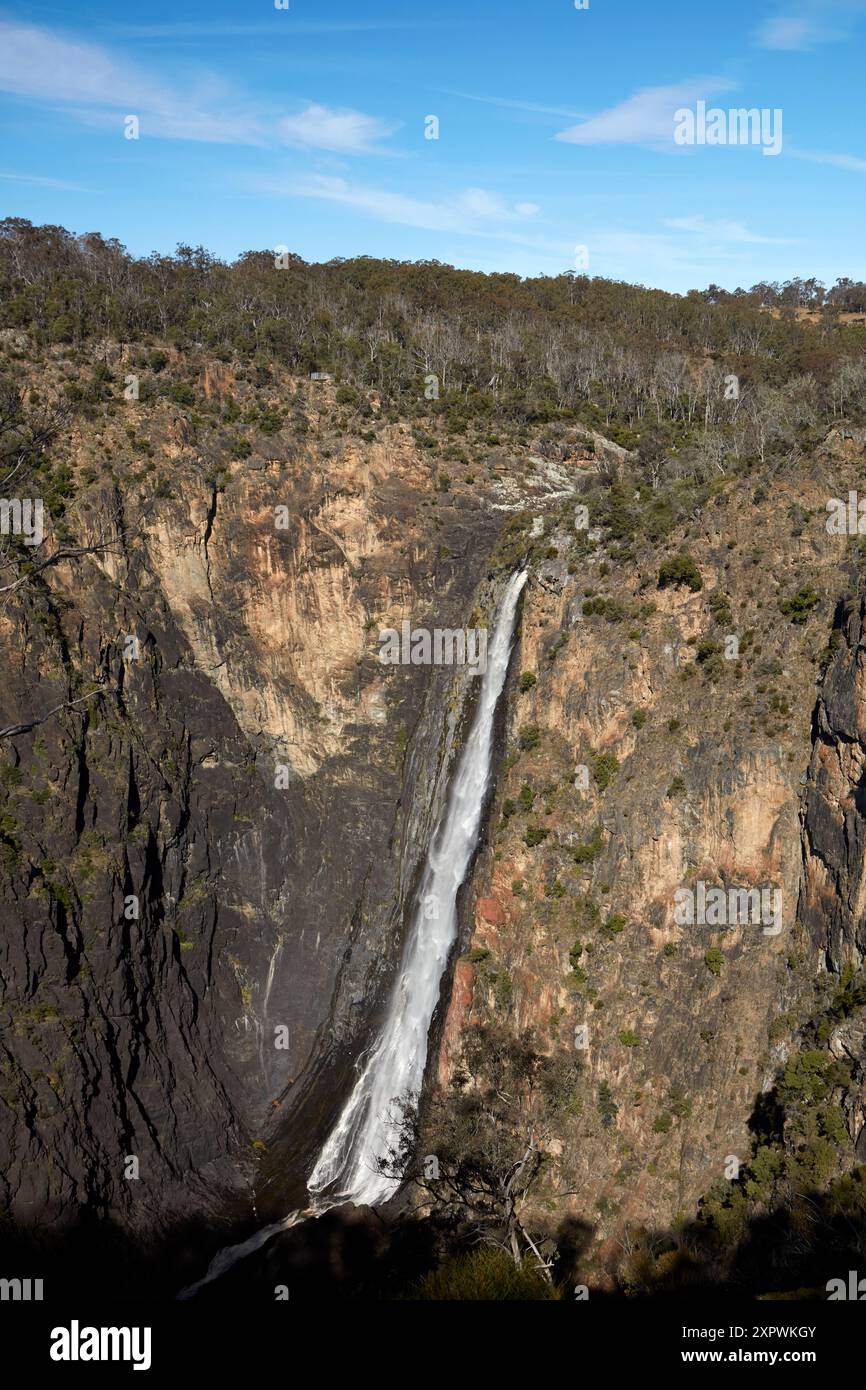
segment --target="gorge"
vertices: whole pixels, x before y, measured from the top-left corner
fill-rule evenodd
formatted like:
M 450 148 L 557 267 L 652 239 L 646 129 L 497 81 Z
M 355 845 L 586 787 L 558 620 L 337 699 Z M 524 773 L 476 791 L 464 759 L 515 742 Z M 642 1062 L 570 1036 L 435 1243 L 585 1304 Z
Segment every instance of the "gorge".
M 107 1258 L 122 1291 L 168 1299 L 210 1277 L 206 1298 L 283 1286 L 327 1296 L 414 1297 L 468 1254 L 474 1232 L 548 1290 L 583 1285 L 627 1296 L 698 1279 L 707 1287 L 810 1288 L 856 1264 L 866 1120 L 863 953 L 864 561 L 857 534 L 827 530 L 827 501 L 855 490 L 866 449 L 857 391 L 862 332 L 829 311 L 820 321 L 777 318 L 759 303 L 690 299 L 572 276 L 537 284 L 365 261 L 286 270 L 275 291 L 270 264 L 160 268 L 177 285 L 170 336 L 135 289 L 155 268 L 63 239 L 21 278 L 32 233 L 11 227 L 0 244 L 11 328 L 0 335 L 4 459 L 45 510 L 41 546 L 3 536 L 0 889 L 7 929 L 0 944 L 0 1240 L 10 1265 L 98 1284 Z M 488 633 L 487 669 L 381 662 L 377 635 L 411 630 Z M 425 399 L 416 356 L 436 295 L 435 340 L 456 357 L 441 399 Z M 78 329 L 49 328 L 51 303 L 86 275 L 126 288 L 83 299 Z M 676 914 L 685 894 L 749 905 L 772 889 L 772 914 Z M 206 342 L 195 320 L 196 275 L 226 307 Z M 285 309 L 256 341 L 231 296 Z M 390 352 L 358 353 L 386 301 L 393 316 Z M 423 1092 L 409 1125 L 383 1122 L 392 1100 Z M 391 1147 L 407 1156 L 406 1173 L 378 1171 Z M 741 397 L 726 401 L 722 382 L 736 370 Z

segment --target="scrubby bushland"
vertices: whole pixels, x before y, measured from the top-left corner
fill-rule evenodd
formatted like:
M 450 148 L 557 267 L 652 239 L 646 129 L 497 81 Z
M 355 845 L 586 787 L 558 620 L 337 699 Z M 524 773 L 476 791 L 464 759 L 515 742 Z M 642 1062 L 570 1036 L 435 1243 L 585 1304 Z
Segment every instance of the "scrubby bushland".
M 201 247 L 181 245 L 174 256 L 130 257 L 118 241 L 10 218 L 0 223 L 0 288 L 4 325 L 32 332 L 39 344 L 81 347 L 89 340 L 155 341 L 149 369 L 160 380 L 169 362 L 164 346 L 253 359 L 264 382 L 273 361 L 294 372 L 327 371 L 339 377 L 337 404 L 350 412 L 370 410 L 362 391 L 373 387 L 389 404 L 440 420 L 455 437 L 478 421 L 492 445 L 504 421 L 554 425 L 571 420 L 598 427 L 624 446 L 639 448 L 641 468 L 655 488 L 660 473 L 711 478 L 745 459 L 802 446 L 822 420 L 864 415 L 863 328 L 845 319 L 866 300 L 863 284 L 841 279 L 828 293 L 814 278 L 726 293 L 714 286 L 682 296 L 570 273 L 533 279 L 460 270 L 434 261 L 405 263 L 361 257 L 310 265 L 295 255 L 279 270 L 271 251 L 252 251 L 225 265 Z M 153 388 L 182 404 L 191 404 L 188 384 L 159 380 Z M 436 376 L 439 397 L 425 399 L 424 382 Z

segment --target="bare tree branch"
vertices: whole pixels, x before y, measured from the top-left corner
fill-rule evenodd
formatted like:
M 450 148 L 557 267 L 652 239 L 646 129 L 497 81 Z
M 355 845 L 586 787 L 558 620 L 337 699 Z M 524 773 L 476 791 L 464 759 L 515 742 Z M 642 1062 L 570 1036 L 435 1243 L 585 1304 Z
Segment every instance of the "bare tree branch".
M 0 739 L 11 737 L 27 732 L 44 723 L 59 711 L 72 708 L 83 703 L 99 694 L 104 693 L 106 686 L 99 686 L 94 690 L 74 700 L 62 702 L 48 711 L 44 715 L 38 716 L 28 722 L 8 726 L 0 730 Z

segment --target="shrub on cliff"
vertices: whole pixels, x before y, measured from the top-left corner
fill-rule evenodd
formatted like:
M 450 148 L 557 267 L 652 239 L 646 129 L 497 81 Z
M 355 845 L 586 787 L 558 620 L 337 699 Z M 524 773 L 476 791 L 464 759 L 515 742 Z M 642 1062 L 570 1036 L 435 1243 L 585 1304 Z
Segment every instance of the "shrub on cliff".
M 620 768 L 619 759 L 611 752 L 605 752 L 594 755 L 592 768 L 594 779 L 599 790 L 604 792 Z
M 578 844 L 573 851 L 572 857 L 575 865 L 591 864 L 604 848 L 603 830 L 598 824 L 594 829 L 589 841 Z
M 279 432 L 283 427 L 283 418 L 280 412 L 276 409 L 272 407 L 267 407 L 260 411 L 258 417 L 258 427 L 261 432 L 265 434 L 273 434 Z
M 613 1097 L 609 1083 L 602 1081 L 598 1086 L 597 1101 L 598 1108 L 604 1127 L 609 1127 L 613 1124 L 618 1113 L 618 1107 Z
M 779 610 L 794 623 L 801 624 L 805 623 L 810 612 L 820 602 L 820 596 L 814 588 L 809 585 L 802 585 L 795 594 L 779 603 Z
M 701 590 L 703 586 L 703 581 L 699 566 L 693 557 L 686 550 L 682 550 L 674 556 L 662 562 L 659 569 L 658 582 L 658 587 L 662 588 L 674 585 L 686 585 L 693 593 Z
M 175 403 L 181 406 L 193 406 L 196 401 L 195 391 L 191 384 L 187 382 L 179 381 L 171 384 L 166 392 L 167 397 Z
M 599 616 L 611 623 L 616 623 L 624 620 L 628 614 L 624 605 L 614 598 L 607 596 L 599 596 L 585 599 L 582 606 L 582 612 L 584 616 Z
M 724 670 L 724 648 L 722 643 L 707 637 L 700 640 L 696 647 L 696 663 L 700 668 L 706 680 L 714 682 L 719 679 Z
M 727 594 L 720 590 L 716 590 L 709 596 L 708 606 L 714 621 L 720 626 L 729 627 L 733 624 L 733 616 L 730 605 L 730 600 Z
M 601 926 L 601 934 L 608 940 L 612 940 L 624 930 L 626 925 L 626 919 L 624 915 L 620 914 L 612 914 Z
M 524 837 L 525 843 L 530 847 L 534 847 L 543 842 L 548 836 L 550 832 L 548 829 L 535 826 L 531 826 L 527 828 Z
M 560 1296 L 554 1285 L 528 1263 L 517 1264 L 505 1251 L 491 1248 L 477 1250 L 448 1259 L 439 1269 L 425 1275 L 411 1296 L 420 1300 L 451 1301 L 534 1301 L 557 1300 Z

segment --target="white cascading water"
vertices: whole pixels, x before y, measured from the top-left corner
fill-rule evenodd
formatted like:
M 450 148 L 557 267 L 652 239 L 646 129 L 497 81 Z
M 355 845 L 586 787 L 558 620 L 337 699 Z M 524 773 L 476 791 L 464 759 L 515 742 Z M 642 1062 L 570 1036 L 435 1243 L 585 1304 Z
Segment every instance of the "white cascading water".
M 257 1232 L 246 1241 L 219 1251 L 202 1279 L 179 1294 L 187 1299 L 276 1235 L 335 1206 L 349 1203 L 372 1205 L 387 1200 L 400 1186 L 400 1177 L 381 1165 L 398 1143 L 402 1103 L 420 1094 L 427 1062 L 429 1026 L 439 997 L 442 975 L 457 935 L 457 897 L 475 849 L 490 775 L 495 711 L 503 688 L 512 647 L 518 601 L 527 578 L 526 570 L 515 573 L 506 587 L 497 614 L 478 703 L 441 818 L 430 845 L 401 966 L 381 1032 L 366 1058 L 355 1086 L 319 1156 L 307 1185 L 315 1201 L 307 1211 L 297 1211 Z
M 476 846 L 490 776 L 494 717 L 505 680 L 513 638 L 517 605 L 527 574 L 521 570 L 510 579 L 500 604 L 475 715 L 463 749 L 444 812 L 431 842 L 399 975 L 390 999 L 386 1020 L 336 1124 L 322 1150 L 307 1184 L 312 1195 L 327 1194 L 331 1201 L 374 1205 L 390 1198 L 401 1184 L 390 1163 L 384 1172 L 380 1160 L 388 1159 L 398 1144 L 401 1106 L 418 1098 L 427 1062 L 429 1028 L 439 996 L 443 972 L 457 935 L 457 897 Z

